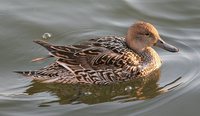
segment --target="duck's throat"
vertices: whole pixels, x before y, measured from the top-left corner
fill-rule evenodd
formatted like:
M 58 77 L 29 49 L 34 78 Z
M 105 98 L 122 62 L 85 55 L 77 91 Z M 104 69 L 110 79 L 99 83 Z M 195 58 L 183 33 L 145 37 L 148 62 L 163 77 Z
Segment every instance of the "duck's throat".
M 142 69 L 141 69 L 143 74 L 141 75 L 144 76 L 145 76 L 149 74 L 155 70 L 159 68 L 160 68 L 161 64 L 161 61 L 159 56 L 153 48 L 149 47 L 147 48 L 142 52 L 138 52 L 138 54 L 140 57 L 142 61 L 141 64 Z

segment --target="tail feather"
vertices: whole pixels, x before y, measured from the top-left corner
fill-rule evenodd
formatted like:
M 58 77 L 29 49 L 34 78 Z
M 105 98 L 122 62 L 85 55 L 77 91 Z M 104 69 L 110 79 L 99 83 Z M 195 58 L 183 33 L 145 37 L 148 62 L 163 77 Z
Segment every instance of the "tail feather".
M 45 67 L 38 70 L 30 71 L 14 71 L 15 73 L 20 74 L 23 76 L 31 78 L 33 80 L 45 83 L 49 83 L 54 82 L 62 78 L 65 78 L 73 76 L 70 72 L 63 67 L 61 66 L 57 63 L 53 63 Z
M 29 76 L 34 76 L 36 73 L 36 71 L 14 71 L 15 73 L 20 74 L 24 76 L 31 77 Z
M 74 53 L 80 49 L 81 48 L 79 48 L 72 46 L 57 46 L 46 42 L 41 40 L 35 40 L 34 42 L 42 46 L 47 49 L 50 53 L 49 52 L 50 56 L 50 57 L 63 58 L 69 58 L 69 57 L 74 59 Z M 36 61 L 38 60 L 37 58 Z
M 32 59 L 31 61 L 34 62 L 42 61 L 47 59 L 53 57 L 52 55 L 48 55 L 44 57 L 40 57 Z
M 36 71 L 14 71 L 14 72 L 22 75 L 26 77 L 28 77 L 34 80 L 39 81 L 44 81 L 49 79 L 48 75 L 43 75 L 38 73 L 40 72 Z

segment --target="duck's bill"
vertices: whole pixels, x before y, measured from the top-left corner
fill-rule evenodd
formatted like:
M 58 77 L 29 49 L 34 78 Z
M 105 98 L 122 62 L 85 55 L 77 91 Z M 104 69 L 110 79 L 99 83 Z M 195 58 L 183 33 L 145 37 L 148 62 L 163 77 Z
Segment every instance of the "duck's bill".
M 155 45 L 156 46 L 161 48 L 170 52 L 178 52 L 179 50 L 179 49 L 165 42 L 161 39 L 159 39 Z

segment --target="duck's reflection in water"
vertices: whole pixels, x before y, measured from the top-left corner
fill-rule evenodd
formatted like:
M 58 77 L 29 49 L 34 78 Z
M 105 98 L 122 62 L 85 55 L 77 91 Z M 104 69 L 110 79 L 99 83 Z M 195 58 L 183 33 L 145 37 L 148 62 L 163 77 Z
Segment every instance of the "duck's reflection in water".
M 167 91 L 162 88 L 164 87 L 160 87 L 158 83 L 157 83 L 160 77 L 160 70 L 156 70 L 151 74 L 147 77 L 143 77 L 133 80 L 125 82 L 118 83 L 107 85 L 80 85 L 60 84 L 49 84 L 34 82 L 31 84 L 25 92 L 26 93 L 30 95 L 37 93 L 44 92 L 48 92 L 58 97 L 58 100 L 49 102 L 48 103 L 57 102 L 61 104 L 73 104 L 77 103 L 94 104 L 105 102 L 116 101 L 125 102 L 139 100 L 143 100 L 156 97 L 157 96 Z

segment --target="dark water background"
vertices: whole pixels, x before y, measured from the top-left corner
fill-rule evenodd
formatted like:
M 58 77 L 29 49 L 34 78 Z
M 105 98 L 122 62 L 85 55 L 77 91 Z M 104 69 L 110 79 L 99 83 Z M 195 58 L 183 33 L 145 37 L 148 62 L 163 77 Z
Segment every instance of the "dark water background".
M 200 1 L 198 0 L 103 0 L 11 0 L 0 0 L 0 93 L 0 116 L 67 116 L 65 115 L 74 116 L 84 115 L 87 116 L 99 116 L 103 115 L 116 116 L 188 116 L 199 116 L 200 112 L 200 57 L 199 53 L 200 49 Z M 34 63 L 30 62 L 31 59 L 48 54 L 45 49 L 33 43 L 32 40 L 40 39 L 43 34 L 47 32 L 52 34 L 52 38 L 47 41 L 57 44 L 75 44 L 97 36 L 113 35 L 124 36 L 129 26 L 137 20 L 142 20 L 154 24 L 160 33 L 163 39 L 179 48 L 180 52 L 175 54 L 167 52 L 160 49 L 156 49 L 162 58 L 163 64 L 160 71 L 151 77 L 159 77 L 160 81 L 156 78 L 152 80 L 139 80 L 122 84 L 103 87 L 96 86 L 86 87 L 84 86 L 76 87 L 64 85 L 41 84 L 32 82 L 28 79 L 15 74 L 11 71 L 16 70 L 23 70 L 36 69 L 44 66 L 52 61 Z M 83 92 L 78 91 L 80 87 Z

